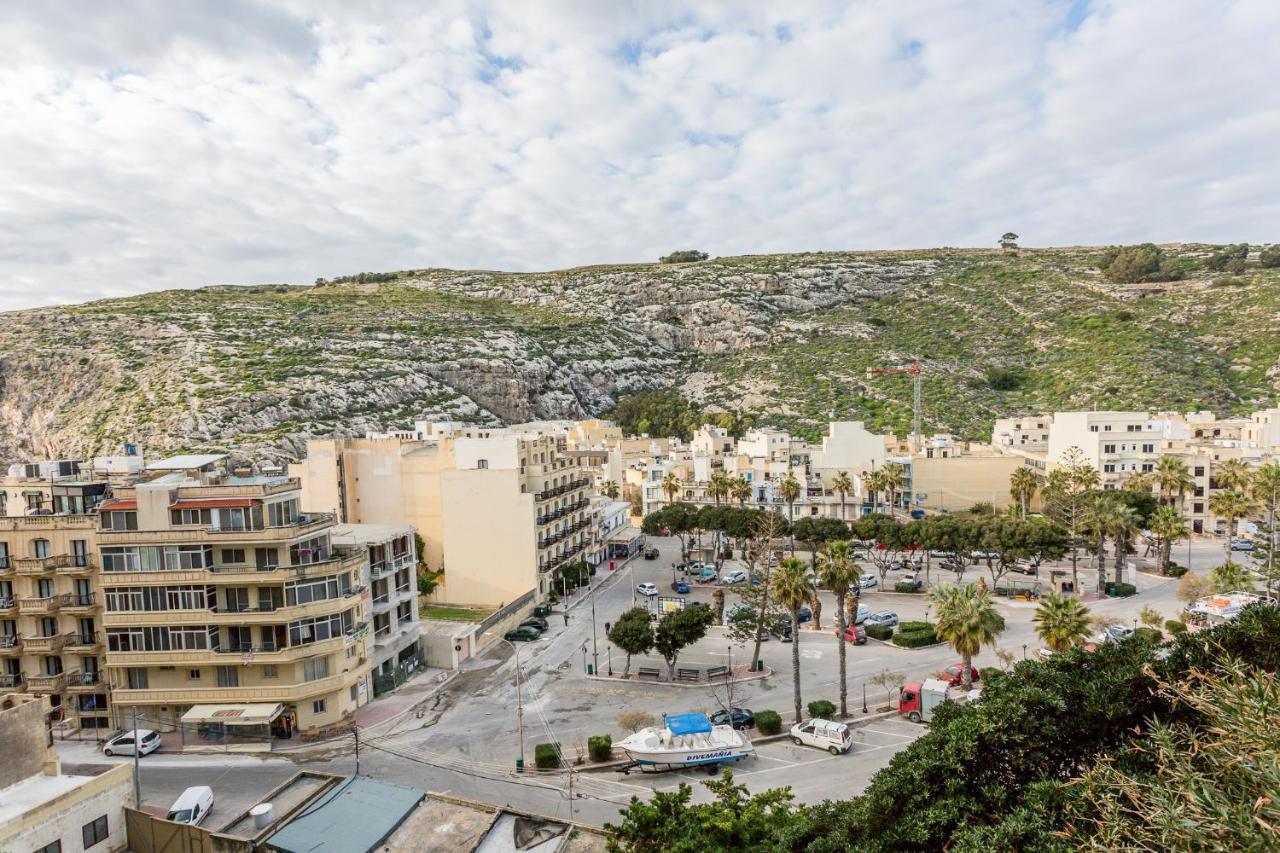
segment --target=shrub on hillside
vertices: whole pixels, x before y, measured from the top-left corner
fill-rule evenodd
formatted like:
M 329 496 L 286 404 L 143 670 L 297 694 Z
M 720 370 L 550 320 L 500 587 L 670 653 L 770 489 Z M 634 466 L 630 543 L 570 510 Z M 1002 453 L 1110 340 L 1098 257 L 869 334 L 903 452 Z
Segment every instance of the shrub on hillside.
M 705 260 L 709 257 L 707 253 L 696 250 L 677 250 L 666 256 L 661 257 L 659 262 L 664 264 L 675 263 L 685 263 L 696 262 Z
M 1280 267 L 1280 244 L 1276 244 L 1262 249 L 1259 256 L 1260 266 L 1267 268 L 1275 268 Z
M 589 753 L 593 761 L 600 762 L 604 762 L 609 761 L 612 757 L 612 744 L 611 735 L 605 734 L 606 735 L 593 736 L 588 739 L 588 747 Z
M 559 743 L 540 743 L 535 746 L 535 766 L 540 769 L 558 769 L 561 765 L 561 755 Z
M 1163 250 L 1150 242 L 1134 246 L 1113 247 L 1105 251 L 1100 261 L 1099 268 L 1110 281 L 1121 283 L 1133 283 L 1171 281 L 1180 280 L 1183 276 L 1182 270 L 1174 263 L 1165 257 Z
M 1158 629 L 1145 626 L 1141 626 L 1135 630 L 1135 636 L 1148 642 L 1155 643 L 1160 643 L 1163 639 L 1163 632 Z
M 815 700 L 808 703 L 807 708 L 811 718 L 831 719 L 835 714 L 836 708 L 835 704 L 827 700 Z
M 1250 245 L 1246 243 L 1227 245 L 1213 254 L 1205 261 L 1205 267 L 1210 270 L 1216 271 L 1243 272 Z
M 768 710 L 759 711 L 755 716 L 755 724 L 758 731 L 763 735 L 775 735 L 780 733 L 782 729 L 782 724 L 781 717 L 776 711 Z

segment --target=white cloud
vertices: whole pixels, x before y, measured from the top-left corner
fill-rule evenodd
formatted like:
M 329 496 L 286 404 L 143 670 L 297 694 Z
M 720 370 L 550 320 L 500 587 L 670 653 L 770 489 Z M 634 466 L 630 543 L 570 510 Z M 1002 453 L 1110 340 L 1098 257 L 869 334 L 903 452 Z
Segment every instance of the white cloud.
M 579 3 L 139 2 L 7 4 L 0 19 L 0 310 L 218 282 L 299 282 L 356 271 L 432 266 L 526 269 L 653 258 L 672 248 L 694 245 L 716 254 L 817 249 L 989 244 L 1009 227 L 1035 245 L 1186 239 L 1270 241 L 1280 210 L 1280 174 L 1273 157 L 1280 124 L 1280 5 L 1266 0 L 1227 2 L 865 2 L 583 4 Z

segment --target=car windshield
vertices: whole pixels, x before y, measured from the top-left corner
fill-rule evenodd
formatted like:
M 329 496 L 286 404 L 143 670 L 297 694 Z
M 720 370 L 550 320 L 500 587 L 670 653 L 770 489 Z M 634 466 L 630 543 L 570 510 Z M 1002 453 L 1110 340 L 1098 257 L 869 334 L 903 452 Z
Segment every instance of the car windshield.
M 154 732 L 153 732 L 141 738 L 143 743 L 150 743 L 154 741 L 159 738 L 159 734 Z
M 181 823 L 191 822 L 191 810 L 187 809 L 170 812 L 167 817 L 168 820 Z

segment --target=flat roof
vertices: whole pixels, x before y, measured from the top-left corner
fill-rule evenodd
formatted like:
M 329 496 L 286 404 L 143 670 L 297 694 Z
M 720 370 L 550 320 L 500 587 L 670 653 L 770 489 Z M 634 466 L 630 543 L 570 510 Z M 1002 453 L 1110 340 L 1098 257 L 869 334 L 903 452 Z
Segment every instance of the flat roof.
M 156 471 L 175 471 L 199 469 L 227 458 L 226 454 L 185 454 L 165 458 L 147 465 L 145 470 Z
M 610 532 L 606 538 L 606 541 L 629 541 L 643 535 L 643 531 L 630 525 L 617 528 Z
M 412 525 L 408 525 L 360 523 L 344 523 L 333 526 L 330 530 L 330 538 L 336 543 L 349 544 L 364 544 L 381 542 L 412 533 L 414 529 Z
M 273 720 L 282 712 L 282 706 L 277 703 L 253 703 L 251 704 L 213 704 L 193 705 L 182 717 L 182 722 L 215 722 L 244 725 L 249 724 L 264 724 Z
M 50 775 L 38 774 L 26 778 L 6 788 L 0 789 L 0 826 L 25 814 L 81 786 L 93 781 L 95 777 L 74 775 Z
M 368 853 L 383 843 L 419 805 L 428 796 L 421 790 L 353 775 L 307 808 L 304 813 L 265 840 L 266 847 L 281 853 Z

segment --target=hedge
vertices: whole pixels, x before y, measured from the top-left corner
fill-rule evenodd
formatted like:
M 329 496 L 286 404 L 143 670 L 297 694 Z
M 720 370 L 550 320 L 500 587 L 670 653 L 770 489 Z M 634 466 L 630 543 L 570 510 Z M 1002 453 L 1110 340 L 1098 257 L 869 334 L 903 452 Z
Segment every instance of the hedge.
M 922 587 L 914 583 L 906 582 L 899 582 L 895 584 L 894 591 L 897 593 L 922 593 L 923 591 Z
M 919 622 L 907 622 L 900 625 L 898 630 L 891 639 L 894 644 L 904 648 L 917 648 L 937 643 L 937 639 L 933 624 Z
M 1180 578 L 1188 572 L 1188 568 L 1175 563 L 1170 565 L 1165 573 L 1166 576 L 1174 578 Z
M 1159 629 L 1143 626 L 1136 629 L 1135 636 L 1156 643 L 1163 641 L 1164 637 L 1163 633 Z
M 808 711 L 811 718 L 831 719 L 834 715 L 836 710 L 835 704 L 826 700 L 815 700 L 808 703 Z
M 588 749 L 591 759 L 597 762 L 604 762 L 609 761 L 612 757 L 612 742 L 611 735 L 606 734 L 598 736 L 592 736 L 588 738 Z
M 889 640 L 894 635 L 894 630 L 892 627 L 883 625 L 869 625 L 864 627 L 867 636 L 878 640 L 885 641 Z
M 561 755 L 559 743 L 540 743 L 535 746 L 535 766 L 540 769 L 558 769 L 561 765 Z
M 1169 619 L 1164 623 L 1165 631 L 1173 636 L 1186 632 L 1187 628 L 1185 624 L 1175 619 Z
M 898 630 L 899 633 L 910 633 L 928 630 L 932 630 L 933 626 L 931 623 L 915 620 L 905 621 L 899 623 Z
M 770 710 L 765 710 L 758 712 L 755 716 L 755 726 L 762 735 L 775 735 L 780 733 L 782 729 L 782 722 L 781 717 L 777 712 Z
M 1136 588 L 1133 584 L 1110 582 L 1105 585 L 1105 591 L 1107 595 L 1115 597 L 1128 597 L 1138 593 Z

